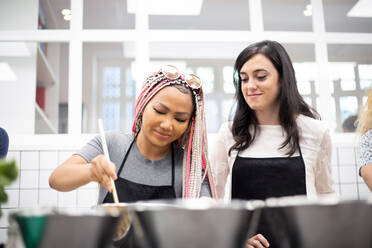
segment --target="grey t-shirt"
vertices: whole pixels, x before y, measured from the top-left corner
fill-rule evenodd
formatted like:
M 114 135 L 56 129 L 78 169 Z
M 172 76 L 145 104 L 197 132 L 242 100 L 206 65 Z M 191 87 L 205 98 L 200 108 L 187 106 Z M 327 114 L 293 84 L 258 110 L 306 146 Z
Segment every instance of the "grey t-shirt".
M 163 158 L 159 160 L 150 160 L 144 157 L 139 151 L 135 142 L 130 151 L 120 175 L 117 175 L 127 180 L 137 183 L 154 186 L 172 185 L 172 162 L 171 151 Z M 110 159 L 116 166 L 116 170 L 118 173 L 119 168 L 130 145 L 134 138 L 133 134 L 127 134 L 117 131 L 110 131 L 105 133 L 106 140 Z M 174 186 L 177 197 L 182 197 L 182 176 L 183 148 L 173 145 L 174 154 L 175 170 Z M 97 136 L 89 142 L 78 152 L 74 154 L 82 156 L 87 162 L 91 162 L 92 159 L 103 153 L 101 137 Z M 211 196 L 210 188 L 207 180 L 205 180 L 202 185 L 201 194 L 203 196 Z M 102 203 L 108 191 L 104 187 L 100 187 L 98 203 Z

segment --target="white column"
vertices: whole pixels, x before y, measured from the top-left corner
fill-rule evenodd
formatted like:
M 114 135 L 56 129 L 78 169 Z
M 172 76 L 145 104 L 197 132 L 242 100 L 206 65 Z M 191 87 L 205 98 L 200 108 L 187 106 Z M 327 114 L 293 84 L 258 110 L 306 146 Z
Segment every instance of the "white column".
M 329 75 L 328 56 L 327 45 L 325 37 L 325 26 L 323 6 L 322 0 L 311 0 L 313 17 L 312 15 L 313 30 L 316 36 L 315 49 L 315 57 L 317 66 L 318 76 L 318 89 L 319 99 L 318 110 L 320 113 L 323 120 L 328 123 L 328 127 L 332 127 L 332 113 L 331 108 L 332 104 L 331 89 L 330 84 L 331 84 Z
M 262 4 L 261 0 L 249 0 L 249 5 L 250 23 L 251 31 L 254 32 L 263 32 L 264 29 L 263 20 Z
M 145 0 L 137 0 L 136 3 L 136 20 L 135 18 L 136 23 L 135 25 L 137 34 L 136 45 L 136 50 L 135 63 L 134 74 L 136 82 L 136 95 L 138 96 L 140 92 L 142 84 L 144 80 L 148 73 L 149 61 L 149 56 L 150 58 L 149 51 L 149 20 L 147 6 Z
M 68 134 L 81 134 L 82 116 L 82 54 L 82 43 L 81 34 L 83 26 L 83 0 L 72 0 L 71 3 L 72 21 L 71 19 L 70 28 L 71 38 L 69 46 L 69 71 L 68 106 Z

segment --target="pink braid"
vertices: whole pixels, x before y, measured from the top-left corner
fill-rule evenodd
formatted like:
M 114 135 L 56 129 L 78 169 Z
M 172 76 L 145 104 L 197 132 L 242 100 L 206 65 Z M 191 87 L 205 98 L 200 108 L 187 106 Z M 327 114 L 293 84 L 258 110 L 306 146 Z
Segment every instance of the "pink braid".
M 191 160 L 190 162 L 191 155 L 192 143 L 194 129 L 194 125 L 195 123 L 193 118 L 190 131 L 189 142 L 188 146 L 187 163 L 187 169 L 186 178 L 185 191 L 186 189 L 185 197 L 187 198 L 189 197 L 190 173 Z

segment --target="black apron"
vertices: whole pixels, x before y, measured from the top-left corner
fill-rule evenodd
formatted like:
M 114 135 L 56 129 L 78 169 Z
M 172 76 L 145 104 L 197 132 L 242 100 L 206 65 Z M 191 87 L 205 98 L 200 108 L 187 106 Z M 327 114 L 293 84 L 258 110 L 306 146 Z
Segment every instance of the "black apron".
M 132 147 L 135 142 L 134 138 L 126 153 L 117 173 L 118 179 L 114 181 L 119 200 L 119 202 L 124 202 L 129 203 L 139 201 L 161 199 L 165 199 L 176 198 L 176 193 L 174 189 L 175 168 L 174 155 L 174 150 L 171 144 L 172 160 L 172 184 L 164 186 L 155 186 L 142 184 L 130 181 L 119 176 L 121 173 L 130 151 Z M 108 192 L 104 198 L 103 203 L 112 203 L 114 202 L 112 194 Z
M 306 195 L 306 183 L 305 166 L 300 147 L 298 147 L 300 155 L 296 157 L 258 158 L 246 158 L 237 156 L 233 165 L 232 172 L 232 199 L 238 199 L 249 200 L 258 199 L 263 200 L 270 197 L 276 197 L 300 195 Z M 258 227 L 257 233 L 263 234 L 270 244 L 270 247 L 294 247 L 292 243 L 294 232 L 291 220 L 286 219 L 280 209 L 279 210 L 264 208 L 262 212 Z
M 118 178 L 114 181 L 119 200 L 119 202 L 124 202 L 129 203 L 139 201 L 161 199 L 165 199 L 176 198 L 176 193 L 174 189 L 175 171 L 174 152 L 173 145 L 171 145 L 172 159 L 172 184 L 165 186 L 158 186 L 146 185 L 130 181 L 119 176 L 121 173 L 130 151 L 132 147 L 135 142 L 134 138 L 126 152 L 126 153 L 117 173 Z M 137 248 L 138 246 L 136 243 L 134 235 L 133 226 L 131 225 L 129 229 L 127 234 L 121 239 L 113 243 L 113 246 L 116 247 Z M 114 201 L 112 194 L 108 192 L 104 198 L 103 203 L 113 203 Z

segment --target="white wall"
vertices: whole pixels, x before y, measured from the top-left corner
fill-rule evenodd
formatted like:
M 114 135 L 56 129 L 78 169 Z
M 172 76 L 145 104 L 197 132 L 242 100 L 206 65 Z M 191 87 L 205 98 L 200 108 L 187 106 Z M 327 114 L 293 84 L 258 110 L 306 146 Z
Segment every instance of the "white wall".
M 9 63 L 17 76 L 17 81 L 13 82 L 0 82 L 0 126 L 4 127 L 10 134 L 33 134 L 35 127 L 35 107 L 36 81 L 36 43 L 27 43 L 32 56 L 22 57 L 0 57 L 0 61 Z M 14 0 L 10 1 L 0 1 L 0 30 L 37 29 L 38 5 L 38 0 L 31 0 L 27 1 L 19 0 Z
M 19 30 L 28 29 L 28 30 L 37 28 L 38 19 L 38 15 L 39 1 L 37 0 L 26 0 L 28 1 L 20 0 L 0 0 L 0 30 Z
M 33 134 L 35 127 L 35 106 L 36 84 L 36 44 L 31 44 L 30 46 L 33 51 L 31 57 L 8 57 L 4 60 L 9 63 L 17 76 L 18 80 L 14 82 L 0 82 L 0 126 L 4 127 L 10 135 L 13 134 Z

